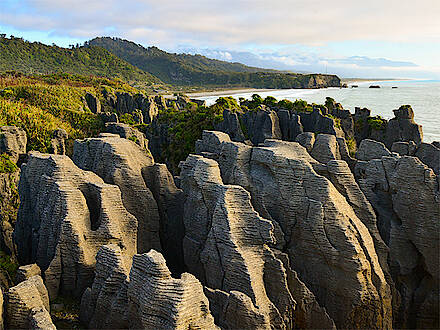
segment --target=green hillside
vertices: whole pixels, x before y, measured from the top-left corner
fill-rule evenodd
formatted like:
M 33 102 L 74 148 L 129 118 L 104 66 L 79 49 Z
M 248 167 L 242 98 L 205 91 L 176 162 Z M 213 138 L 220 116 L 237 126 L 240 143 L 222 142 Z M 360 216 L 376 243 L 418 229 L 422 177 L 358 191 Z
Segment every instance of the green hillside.
M 210 86 L 268 88 L 309 88 L 335 86 L 340 86 L 340 80 L 334 75 L 306 75 L 249 67 L 239 63 L 233 63 L 210 59 L 200 55 L 178 54 L 167 53 L 155 47 L 146 48 L 133 42 L 117 38 L 103 37 L 105 38 L 96 38 L 85 43 L 86 47 L 98 46 L 108 50 L 117 56 L 142 70 L 150 73 L 159 78 L 166 83 L 182 86 Z
M 72 74 L 91 75 L 108 78 L 119 78 L 129 82 L 140 82 L 144 85 L 150 85 L 153 83 L 161 83 L 160 80 L 149 73 L 143 71 L 121 59 L 104 49 L 99 47 L 81 47 L 69 49 L 56 46 L 50 46 L 36 42 L 29 42 L 19 38 L 7 38 L 3 36 L 0 39 L 0 71 L 14 71 L 31 74 L 69 73 Z

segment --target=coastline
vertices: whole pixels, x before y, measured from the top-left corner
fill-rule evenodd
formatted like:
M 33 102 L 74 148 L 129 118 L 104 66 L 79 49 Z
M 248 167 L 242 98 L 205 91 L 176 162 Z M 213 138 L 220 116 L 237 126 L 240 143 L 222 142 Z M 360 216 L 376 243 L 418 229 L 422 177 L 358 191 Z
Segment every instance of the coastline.
M 194 98 L 199 97 L 218 96 L 222 96 L 226 94 L 250 93 L 267 92 L 281 90 L 279 89 L 256 89 L 250 88 L 246 89 L 241 88 L 237 89 L 230 89 L 211 91 L 202 92 L 188 93 L 186 95 Z

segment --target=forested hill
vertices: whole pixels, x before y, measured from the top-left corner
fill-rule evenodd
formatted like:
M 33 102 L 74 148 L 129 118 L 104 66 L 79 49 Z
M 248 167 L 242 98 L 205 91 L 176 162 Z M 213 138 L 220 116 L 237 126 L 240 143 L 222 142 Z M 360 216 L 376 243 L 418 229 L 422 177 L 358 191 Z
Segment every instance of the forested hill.
M 206 58 L 200 55 L 178 54 L 167 53 L 155 47 L 146 48 L 133 42 L 117 38 L 103 37 L 93 39 L 85 43 L 86 47 L 100 46 L 108 50 L 117 56 L 142 70 L 150 73 L 159 78 L 166 83 L 191 86 L 203 85 L 210 86 L 234 86 L 260 88 L 310 88 L 334 86 L 340 86 L 340 79 L 333 75 L 323 75 L 317 74 L 305 75 L 251 67 L 238 63 L 233 63 Z
M 21 38 L 0 36 L 0 71 L 16 71 L 29 74 L 69 73 L 73 74 L 90 75 L 108 78 L 119 78 L 129 82 L 141 82 L 144 84 L 161 83 L 159 79 L 150 74 L 132 65 L 103 48 L 99 47 L 80 47 L 69 49 L 56 46 L 49 46 L 41 43 L 25 41 Z

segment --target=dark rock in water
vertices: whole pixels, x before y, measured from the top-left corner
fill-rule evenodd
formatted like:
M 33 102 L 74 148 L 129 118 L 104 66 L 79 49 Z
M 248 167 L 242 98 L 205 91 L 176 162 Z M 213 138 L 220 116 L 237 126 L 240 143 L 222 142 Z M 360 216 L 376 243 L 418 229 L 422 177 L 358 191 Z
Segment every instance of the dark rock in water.
M 87 105 L 91 112 L 96 114 L 101 112 L 101 104 L 98 98 L 94 95 L 90 93 L 86 93 L 85 95 L 85 99 L 87 103 Z
M 351 85 L 351 88 L 358 88 L 358 85 Z
M 373 88 L 378 89 L 376 88 L 381 88 L 381 86 L 377 85 L 370 85 L 369 88 Z
M 417 145 L 421 143 L 423 139 L 422 127 L 414 122 L 414 113 L 411 107 L 407 105 L 405 106 L 401 106 L 398 110 L 393 110 L 395 117 L 389 121 L 387 126 L 386 131 L 385 145 L 389 148 L 391 148 L 393 143 L 399 141 L 414 141 Z
M 397 89 L 398 87 L 397 86 L 393 86 L 392 89 Z
M 18 160 L 20 155 L 26 153 L 26 149 L 27 139 L 26 132 L 21 128 L 13 126 L 0 126 L 0 153 L 5 153 L 9 155 L 12 162 L 16 163 Z

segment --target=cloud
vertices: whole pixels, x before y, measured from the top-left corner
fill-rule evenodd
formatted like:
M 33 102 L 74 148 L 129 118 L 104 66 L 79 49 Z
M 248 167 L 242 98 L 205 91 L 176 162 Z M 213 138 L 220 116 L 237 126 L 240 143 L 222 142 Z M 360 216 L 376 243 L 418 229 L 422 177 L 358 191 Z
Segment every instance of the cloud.
M 50 30 L 55 34 L 77 37 L 92 37 L 106 32 L 110 28 L 123 37 L 136 35 L 139 41 L 148 43 L 159 35 L 171 44 L 184 41 L 196 45 L 202 44 L 209 45 L 250 43 L 255 44 L 293 44 L 298 43 L 316 45 L 345 40 L 380 40 L 398 42 L 410 42 L 414 40 L 440 41 L 440 25 L 438 21 L 440 2 L 436 0 L 403 1 L 399 0 L 370 0 L 366 3 L 352 0 L 270 0 L 225 0 L 221 1 L 189 0 L 185 1 L 163 0 L 109 0 L 105 1 L 87 0 L 21 0 L 20 6 L 14 5 L 15 1 L 3 0 L 3 9 L 0 14 L 0 23 L 19 29 Z

